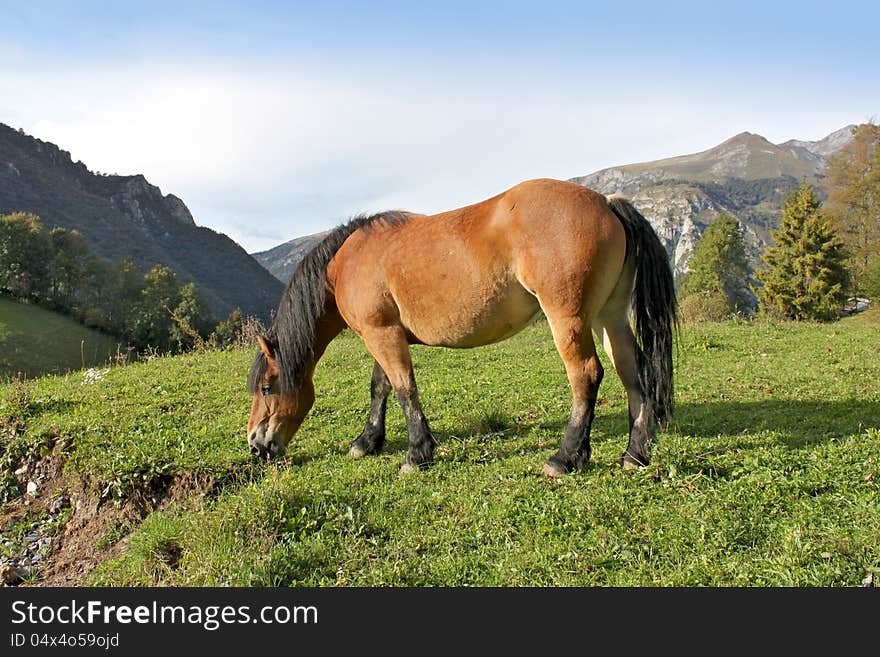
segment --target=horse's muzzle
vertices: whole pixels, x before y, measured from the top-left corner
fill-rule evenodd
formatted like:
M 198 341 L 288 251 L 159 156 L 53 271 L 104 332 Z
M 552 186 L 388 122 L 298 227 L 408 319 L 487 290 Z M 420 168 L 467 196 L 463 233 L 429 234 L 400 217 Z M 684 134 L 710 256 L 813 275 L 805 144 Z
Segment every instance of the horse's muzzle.
M 248 444 L 251 454 L 260 459 L 269 459 L 278 456 L 284 456 L 286 452 L 286 447 L 275 439 L 268 437 L 263 429 L 258 429 L 251 434 L 248 438 Z

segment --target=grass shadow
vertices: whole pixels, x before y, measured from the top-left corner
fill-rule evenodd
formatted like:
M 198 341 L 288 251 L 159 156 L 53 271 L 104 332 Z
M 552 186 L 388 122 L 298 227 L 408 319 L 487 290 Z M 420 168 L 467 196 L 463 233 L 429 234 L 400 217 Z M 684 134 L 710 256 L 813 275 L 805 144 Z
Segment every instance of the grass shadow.
M 436 442 L 436 448 L 447 448 L 459 457 L 452 460 L 474 460 L 464 456 L 469 450 L 478 451 L 482 454 L 475 459 L 477 462 L 494 458 L 503 458 L 516 452 L 515 440 L 527 435 L 535 425 L 534 423 L 521 423 L 505 411 L 496 409 L 471 412 L 461 415 L 450 429 L 440 429 L 432 427 L 431 432 Z M 388 429 L 383 453 L 389 454 L 396 453 L 405 454 L 408 448 L 408 441 L 405 428 L 402 432 Z
M 289 466 L 302 466 L 316 459 L 313 455 L 295 451 L 294 453 L 288 452 L 285 456 L 277 460 L 277 463 Z
M 733 401 L 715 401 L 703 403 L 686 403 L 677 406 L 671 429 L 681 433 L 703 437 L 708 437 L 770 431 L 781 434 L 783 442 L 792 449 L 860 433 L 866 429 L 880 426 L 880 402 L 852 399 L 829 401 L 774 400 L 741 402 Z
M 880 402 L 851 399 L 830 401 L 775 400 L 738 402 L 734 401 L 715 401 L 703 403 L 684 403 L 676 406 L 674 419 L 667 431 L 703 438 L 714 438 L 720 436 L 743 436 L 732 443 L 728 438 L 722 451 L 727 452 L 750 447 L 755 443 L 748 436 L 770 431 L 777 434 L 781 443 L 793 450 L 860 433 L 866 429 L 880 427 Z M 461 429 L 432 430 L 438 447 L 445 446 L 457 451 L 454 446 L 459 445 L 462 452 L 477 451 L 484 454 L 483 458 L 501 459 L 512 456 L 522 449 L 522 444 L 517 440 L 537 431 L 557 436 L 561 440 L 567 424 L 567 417 L 549 418 L 525 423 L 490 413 L 485 417 L 470 414 L 461 418 Z M 619 441 L 624 449 L 628 433 L 628 420 L 623 413 L 598 413 L 593 426 L 593 444 L 607 440 Z M 405 454 L 408 446 L 405 432 L 390 431 L 383 452 Z
M 36 399 L 31 401 L 29 405 L 31 414 L 35 416 L 49 413 L 62 414 L 70 412 L 77 404 L 71 400 L 58 398 L 54 398 L 50 397 L 45 399 Z

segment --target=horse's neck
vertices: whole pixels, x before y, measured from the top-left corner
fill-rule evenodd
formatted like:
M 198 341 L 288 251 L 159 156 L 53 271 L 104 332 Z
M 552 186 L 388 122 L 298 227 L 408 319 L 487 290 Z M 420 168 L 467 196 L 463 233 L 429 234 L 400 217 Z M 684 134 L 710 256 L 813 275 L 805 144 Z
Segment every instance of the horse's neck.
M 330 342 L 342 332 L 346 325 L 339 312 L 335 302 L 335 298 L 331 295 L 328 296 L 324 312 L 316 323 L 316 327 L 315 342 L 313 352 L 315 356 L 315 364 L 320 359 Z

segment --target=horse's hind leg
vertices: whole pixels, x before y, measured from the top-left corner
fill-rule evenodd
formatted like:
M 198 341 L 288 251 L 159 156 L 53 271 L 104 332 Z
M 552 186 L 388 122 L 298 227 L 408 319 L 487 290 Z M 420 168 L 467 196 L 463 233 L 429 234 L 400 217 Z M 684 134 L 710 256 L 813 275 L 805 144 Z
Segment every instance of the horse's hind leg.
M 629 417 L 629 442 L 626 450 L 621 457 L 621 465 L 626 469 L 649 465 L 651 448 L 654 441 L 654 422 L 650 415 L 649 405 L 645 404 L 638 375 L 639 348 L 625 314 L 622 310 L 618 315 L 595 325 L 596 333 L 600 335 L 605 349 L 611 359 L 627 393 Z
M 401 472 L 405 473 L 414 471 L 419 467 L 431 462 L 433 458 L 434 440 L 421 407 L 406 335 L 401 327 L 382 327 L 365 332 L 362 336 L 367 347 L 376 359 L 377 364 L 386 374 L 391 386 L 395 391 L 404 413 L 408 432 L 408 450 Z
M 603 375 L 603 368 L 597 355 L 590 325 L 578 317 L 561 317 L 548 314 L 548 318 L 557 348 L 565 365 L 573 396 L 572 409 L 565 433 L 558 451 L 548 459 L 543 468 L 544 474 L 549 477 L 559 477 L 575 469 L 583 469 L 588 465 L 591 453 L 590 434 L 598 391 Z
M 391 388 L 391 384 L 386 374 L 378 362 L 374 362 L 370 388 L 371 392 L 371 404 L 370 413 L 365 427 L 359 437 L 353 441 L 349 451 L 349 457 L 358 458 L 370 454 L 379 454 L 385 442 L 385 425 L 387 402 L 387 398 Z

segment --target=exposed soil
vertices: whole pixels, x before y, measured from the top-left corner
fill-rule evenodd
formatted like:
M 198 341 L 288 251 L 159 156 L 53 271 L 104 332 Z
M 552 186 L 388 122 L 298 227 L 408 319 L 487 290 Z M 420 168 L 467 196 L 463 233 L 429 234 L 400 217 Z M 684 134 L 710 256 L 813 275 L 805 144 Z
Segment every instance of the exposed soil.
M 25 491 L 31 481 L 30 492 L 4 505 L 0 511 L 0 535 L 7 535 L 11 527 L 28 521 L 27 534 L 15 557 L 0 560 L 8 573 L 11 567 L 22 579 L 11 577 L 16 585 L 59 587 L 83 585 L 85 579 L 98 564 L 119 554 L 124 550 L 128 534 L 149 513 L 175 503 L 191 503 L 211 493 L 215 487 L 210 477 L 191 474 L 155 477 L 121 499 L 103 497 L 95 486 L 64 470 L 64 457 L 57 448 L 50 456 L 22 466 L 16 473 Z

